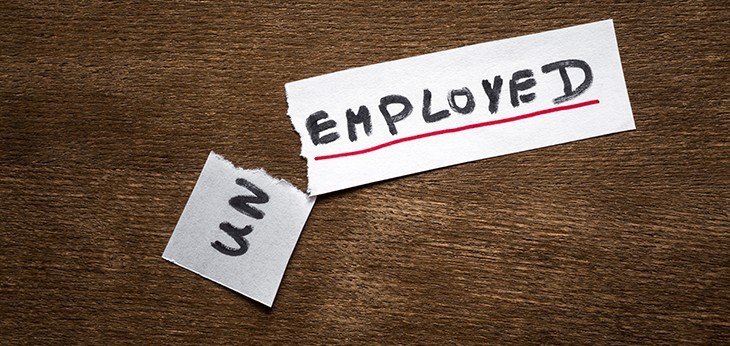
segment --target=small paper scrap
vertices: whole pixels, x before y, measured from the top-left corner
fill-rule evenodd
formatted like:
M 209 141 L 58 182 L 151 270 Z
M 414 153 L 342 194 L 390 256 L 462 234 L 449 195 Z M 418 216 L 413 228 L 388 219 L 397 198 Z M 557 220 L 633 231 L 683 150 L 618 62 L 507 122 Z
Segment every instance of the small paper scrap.
M 288 113 L 302 141 L 301 155 L 308 160 L 309 194 L 317 195 L 360 185 L 456 164 L 618 132 L 636 129 L 626 89 L 612 20 L 606 20 L 542 33 L 474 45 L 415 57 L 342 71 L 286 84 Z
M 315 201 L 315 197 L 310 197 L 286 181 L 273 178 L 261 169 L 249 170 L 236 167 L 219 155 L 211 152 L 163 254 L 163 258 L 268 306 L 272 306 L 287 264 Z

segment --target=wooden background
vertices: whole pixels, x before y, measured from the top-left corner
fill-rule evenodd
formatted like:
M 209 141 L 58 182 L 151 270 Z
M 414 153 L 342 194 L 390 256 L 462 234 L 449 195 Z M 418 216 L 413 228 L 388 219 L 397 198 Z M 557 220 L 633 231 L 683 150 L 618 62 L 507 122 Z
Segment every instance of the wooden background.
M 295 343 L 436 343 L 454 341 L 481 344 L 526 343 L 689 343 L 728 344 L 730 340 L 730 225 L 728 195 L 730 169 L 728 100 L 730 5 L 722 1 L 679 1 L 674 3 L 520 2 L 516 1 L 409 3 L 342 1 L 327 3 L 39 3 L 30 1 L 0 2 L 0 275 L 0 344 L 31 343 Z M 262 168 L 305 189 L 306 163 L 299 155 L 299 140 L 287 117 L 284 83 L 337 70 L 599 20 L 614 18 L 624 71 L 638 130 L 466 164 L 321 196 L 293 255 L 272 310 L 161 259 L 162 252 L 210 150 L 217 151 L 238 165 Z

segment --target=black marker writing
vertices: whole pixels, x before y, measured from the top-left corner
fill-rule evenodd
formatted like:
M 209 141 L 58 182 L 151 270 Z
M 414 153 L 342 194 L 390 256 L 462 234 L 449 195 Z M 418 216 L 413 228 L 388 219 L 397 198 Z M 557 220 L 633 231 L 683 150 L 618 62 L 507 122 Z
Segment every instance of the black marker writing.
M 524 69 L 513 73 L 512 78 L 509 83 L 510 85 L 510 93 L 511 103 L 513 107 L 517 107 L 520 104 L 520 100 L 523 103 L 527 103 L 535 99 L 535 94 L 531 93 L 522 95 L 519 95 L 519 91 L 523 91 L 531 88 L 535 86 L 536 84 L 532 71 L 528 69 Z M 520 81 L 521 79 L 525 79 L 524 81 Z
M 423 89 L 423 101 L 422 116 L 426 123 L 430 123 L 435 122 L 450 116 L 450 112 L 447 110 L 442 110 L 432 114 L 431 111 L 431 103 L 432 93 L 427 89 Z
M 412 113 L 413 107 L 411 103 L 405 96 L 399 95 L 389 95 L 381 98 L 379 108 L 388 126 L 390 133 L 393 135 L 397 134 L 397 130 L 395 126 L 395 123 L 404 119 Z M 391 104 L 395 103 L 399 103 L 403 105 L 403 109 L 399 113 L 395 115 L 391 115 L 387 107 Z
M 592 83 L 593 79 L 591 68 L 585 61 L 573 59 L 571 60 L 565 60 L 552 63 L 542 66 L 542 73 L 548 73 L 559 69 L 560 76 L 564 84 L 564 95 L 554 99 L 553 102 L 557 104 L 573 99 L 585 92 Z M 585 76 L 584 80 L 576 89 L 572 89 L 572 85 L 566 70 L 567 67 L 579 68 L 583 71 Z
M 495 114 L 497 112 L 503 81 L 499 75 L 494 78 L 494 82 L 490 83 L 488 79 L 483 80 L 482 83 L 483 88 L 488 97 L 490 102 L 488 108 L 491 114 Z
M 538 80 L 543 76 L 535 76 L 532 69 L 522 69 L 513 73 L 507 85 L 500 75 L 481 80 L 481 86 L 488 99 L 488 112 L 495 115 L 499 110 L 501 93 L 504 85 L 505 93 L 509 92 L 510 103 L 514 109 L 522 104 L 533 102 L 536 98 L 536 93 L 527 91 L 536 87 Z M 579 59 L 567 59 L 546 64 L 541 67 L 543 75 L 553 74 L 557 70 L 562 80 L 563 95 L 551 100 L 556 104 L 574 99 L 583 94 L 591 87 L 594 78 L 591 68 L 587 62 Z M 477 107 L 476 102 L 481 102 L 479 96 L 474 94 L 470 88 L 465 87 L 458 89 L 453 89 L 441 97 L 445 96 L 450 108 L 432 111 L 432 101 L 440 95 L 434 95 L 428 88 L 423 88 L 422 111 L 423 121 L 428 124 L 438 122 L 451 116 L 451 112 L 470 115 Z M 414 106 L 406 96 L 393 94 L 381 98 L 378 106 L 391 135 L 396 136 L 399 132 L 396 125 L 412 113 Z M 317 111 L 306 118 L 306 128 L 314 145 L 325 144 L 338 140 L 337 123 L 324 111 Z M 360 105 L 356 113 L 352 107 L 345 112 L 349 142 L 357 142 L 358 136 L 357 126 L 361 124 L 366 135 L 370 136 L 373 130 L 373 125 L 378 119 L 372 119 L 367 105 Z M 583 81 L 575 88 L 576 81 L 571 79 L 568 73 L 569 69 L 580 69 L 584 75 Z M 326 135 L 322 133 L 331 129 Z M 542 86 L 540 93 L 546 88 Z M 393 110 L 399 110 L 396 114 Z M 460 102 L 465 99 L 465 103 Z
M 319 121 L 328 118 L 328 114 L 323 111 L 318 111 L 309 116 L 306 121 L 306 127 L 310 135 L 312 142 L 316 145 L 329 143 L 339 138 L 339 133 L 334 132 L 321 136 L 320 133 L 324 131 L 335 127 L 337 123 L 333 120 L 329 120 L 320 123 Z
M 234 226 L 227 222 L 219 224 L 219 228 L 227 234 L 238 244 L 239 248 L 237 249 L 228 246 L 217 240 L 211 244 L 215 249 L 224 254 L 231 256 L 240 256 L 247 252 L 250 243 L 244 237 L 253 231 L 252 225 L 247 226 L 241 229 Z
M 464 87 L 465 88 L 451 90 L 449 94 L 448 101 L 451 108 L 456 112 L 463 114 L 468 114 L 472 112 L 475 107 L 474 96 L 468 88 Z M 455 99 L 458 96 L 466 96 L 466 103 L 464 107 L 458 106 Z
M 242 178 L 236 179 L 236 184 L 245 187 L 255 194 L 255 196 L 244 196 L 240 195 L 234 197 L 229 200 L 229 204 L 238 211 L 246 215 L 256 219 L 261 219 L 264 217 L 264 213 L 260 210 L 249 205 L 248 203 L 259 204 L 265 203 L 269 201 L 269 196 L 263 191 L 248 181 Z
M 370 114 L 368 109 L 364 106 L 360 106 L 357 113 L 354 113 L 351 108 L 346 111 L 346 115 L 348 127 L 348 136 L 351 142 L 353 142 L 357 140 L 356 124 L 362 123 L 366 135 L 370 135 L 372 130 L 372 126 Z
M 254 194 L 254 196 L 245 196 L 241 195 L 233 197 L 229 201 L 229 205 L 243 214 L 256 219 L 262 219 L 265 215 L 263 211 L 249 205 L 249 203 L 256 204 L 263 204 L 269 202 L 269 195 L 252 183 L 247 180 L 239 177 L 235 182 L 238 185 L 246 188 Z M 218 241 L 212 242 L 211 246 L 223 254 L 231 256 L 239 256 L 245 254 L 249 248 L 249 244 L 245 237 L 254 230 L 250 225 L 243 228 L 234 227 L 230 222 L 223 222 L 218 227 L 231 237 L 238 245 L 238 249 L 230 247 Z

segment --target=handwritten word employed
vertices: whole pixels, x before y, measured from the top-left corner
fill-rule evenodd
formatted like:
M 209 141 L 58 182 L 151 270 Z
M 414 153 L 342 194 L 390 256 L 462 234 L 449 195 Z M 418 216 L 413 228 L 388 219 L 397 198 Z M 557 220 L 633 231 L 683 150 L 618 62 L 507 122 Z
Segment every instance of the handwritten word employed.
M 325 74 L 286 84 L 288 114 L 301 140 L 301 155 L 307 159 L 309 193 L 314 196 L 361 185 L 472 161 L 635 129 L 612 20 L 605 20 L 556 30 L 467 46 Z
M 553 99 L 553 104 L 558 104 L 574 99 L 586 91 L 591 85 L 593 81 L 593 74 L 590 66 L 586 61 L 574 59 L 551 62 L 541 67 L 542 74 L 546 74 L 558 71 L 562 80 L 563 94 Z M 378 108 L 387 125 L 389 133 L 394 136 L 398 134 L 396 123 L 401 121 L 410 116 L 414 108 L 412 103 L 406 96 L 394 94 L 381 97 Z M 314 145 L 319 145 L 333 142 L 339 139 L 340 135 L 336 130 L 325 134 L 323 132 L 337 128 L 337 122 L 329 118 L 329 114 L 323 109 L 308 116 L 306 120 L 306 126 L 310 139 Z M 529 103 L 536 99 L 535 93 L 525 92 L 537 85 L 532 69 L 523 69 L 513 73 L 508 83 L 510 103 L 514 109 L 522 103 Z M 360 105 L 355 112 L 352 107 L 345 112 L 349 142 L 354 142 L 358 139 L 357 126 L 361 125 L 366 136 L 370 136 L 372 132 L 372 122 L 370 110 L 364 105 Z M 476 106 L 473 92 L 467 87 L 450 90 L 446 96 L 451 111 L 464 115 L 472 113 Z M 504 82 L 502 76 L 498 75 L 491 79 L 483 79 L 481 87 L 490 101 L 488 107 L 490 113 L 494 114 L 498 111 Z M 450 116 L 451 112 L 446 109 L 433 112 L 431 108 L 433 93 L 428 89 L 423 89 L 423 98 L 421 115 L 425 123 L 435 123 Z M 575 88 L 567 72 L 567 68 L 576 68 L 582 70 L 584 77 L 583 81 Z M 466 98 L 460 106 L 457 98 Z M 394 112 L 392 106 L 398 107 L 400 111 Z

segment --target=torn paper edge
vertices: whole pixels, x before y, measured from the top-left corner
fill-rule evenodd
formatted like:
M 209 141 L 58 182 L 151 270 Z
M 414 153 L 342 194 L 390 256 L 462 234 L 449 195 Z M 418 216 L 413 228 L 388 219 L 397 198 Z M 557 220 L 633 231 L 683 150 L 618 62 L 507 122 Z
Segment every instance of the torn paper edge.
M 226 159 L 221 155 L 212 151 L 209 153 L 209 157 L 213 157 L 222 161 L 226 165 L 232 168 L 237 171 L 244 171 L 262 173 L 276 180 L 278 184 L 282 184 L 293 189 L 299 194 L 304 197 L 310 199 L 315 199 L 316 201 L 316 196 L 312 196 L 306 193 L 288 181 L 287 180 L 275 177 L 268 173 L 262 168 L 254 168 L 250 169 L 239 167 L 234 164 L 230 161 Z
M 258 168 L 248 169 L 237 166 L 227 159 L 211 150 L 190 194 L 191 196 L 194 192 L 202 176 L 203 170 L 209 159 L 215 159 L 220 161 L 230 168 L 232 168 L 236 171 L 251 172 L 258 174 L 262 173 L 271 178 L 276 180 L 276 184 L 283 184 L 288 188 L 294 191 L 302 197 L 311 202 L 311 206 L 306 219 L 295 241 L 292 251 L 287 260 L 285 267 L 288 268 L 290 262 L 299 240 L 307 224 L 317 198 L 302 191 L 294 185 L 286 180 L 268 174 L 264 168 Z M 269 302 L 264 301 L 242 293 L 232 287 L 194 269 L 179 264 L 172 258 L 166 258 L 164 248 L 161 258 L 177 266 L 194 273 L 209 281 L 213 282 L 249 299 L 262 304 L 270 308 L 272 308 L 278 294 L 284 275 L 286 275 L 286 269 L 279 280 L 277 287 L 277 291 L 274 295 L 273 299 Z M 180 215 L 184 212 L 190 197 L 189 196 Z
M 289 119 L 290 124 L 294 130 L 297 134 L 300 140 L 300 151 L 299 156 L 304 159 L 307 167 L 307 182 L 306 195 L 313 197 L 317 197 L 311 195 L 312 192 L 310 186 L 310 159 L 304 155 L 304 145 L 305 137 L 303 133 L 298 130 L 293 117 L 292 106 L 289 100 L 289 85 L 293 82 L 285 83 L 285 94 L 287 105 L 287 115 Z
M 312 196 L 302 191 L 287 180 L 276 177 L 267 173 L 265 169 L 261 168 L 256 168 L 248 169 L 237 166 L 230 161 L 226 159 L 221 155 L 211 151 L 209 154 L 209 158 L 217 159 L 223 162 L 227 167 L 232 168 L 236 171 L 249 172 L 260 174 L 262 173 L 266 176 L 276 180 L 276 184 L 283 184 L 289 189 L 294 191 L 302 197 L 310 202 L 311 206 L 309 212 L 295 241 L 294 247 L 287 260 L 285 268 L 288 268 L 290 262 L 297 244 L 306 225 L 309 220 L 310 215 L 316 201 L 316 196 Z M 235 292 L 253 300 L 261 303 L 270 308 L 272 307 L 278 294 L 278 289 L 280 288 L 283 277 L 286 273 L 286 269 L 279 280 L 279 283 L 277 289 L 277 293 L 274 294 L 274 297 L 270 303 L 265 302 L 241 293 L 234 289 L 228 286 L 199 273 L 196 273 L 207 279 L 234 291 Z
M 305 142 L 307 133 L 301 132 L 295 124 L 292 109 L 292 105 L 289 101 L 289 90 L 291 85 L 317 78 L 344 73 L 353 70 L 366 70 L 380 65 L 394 63 L 412 59 L 417 59 L 461 49 L 467 47 L 473 47 L 492 44 L 503 41 L 543 35 L 558 31 L 593 25 L 597 23 L 606 22 L 610 24 L 612 31 L 612 35 L 618 49 L 618 45 L 613 18 L 609 18 L 601 20 L 588 22 L 580 24 L 567 26 L 549 30 L 492 40 L 471 44 L 467 44 L 456 47 L 428 53 L 408 56 L 401 58 L 365 65 L 353 67 L 313 76 L 285 83 L 284 87 L 287 106 L 287 115 L 294 130 L 300 138 L 300 157 L 304 158 L 307 165 L 307 187 L 306 192 L 309 196 L 313 196 L 310 183 L 310 161 L 314 161 L 314 157 L 310 158 L 304 155 L 304 150 Z M 619 66 L 623 73 L 623 64 L 619 55 Z M 623 84 L 627 88 L 624 74 L 622 73 Z M 423 172 L 415 172 L 404 176 L 420 173 Z M 631 105 L 629 99 L 629 107 Z M 635 126 L 631 130 L 635 130 Z M 349 186 L 351 188 L 357 186 Z M 454 165 L 462 164 L 460 163 Z

